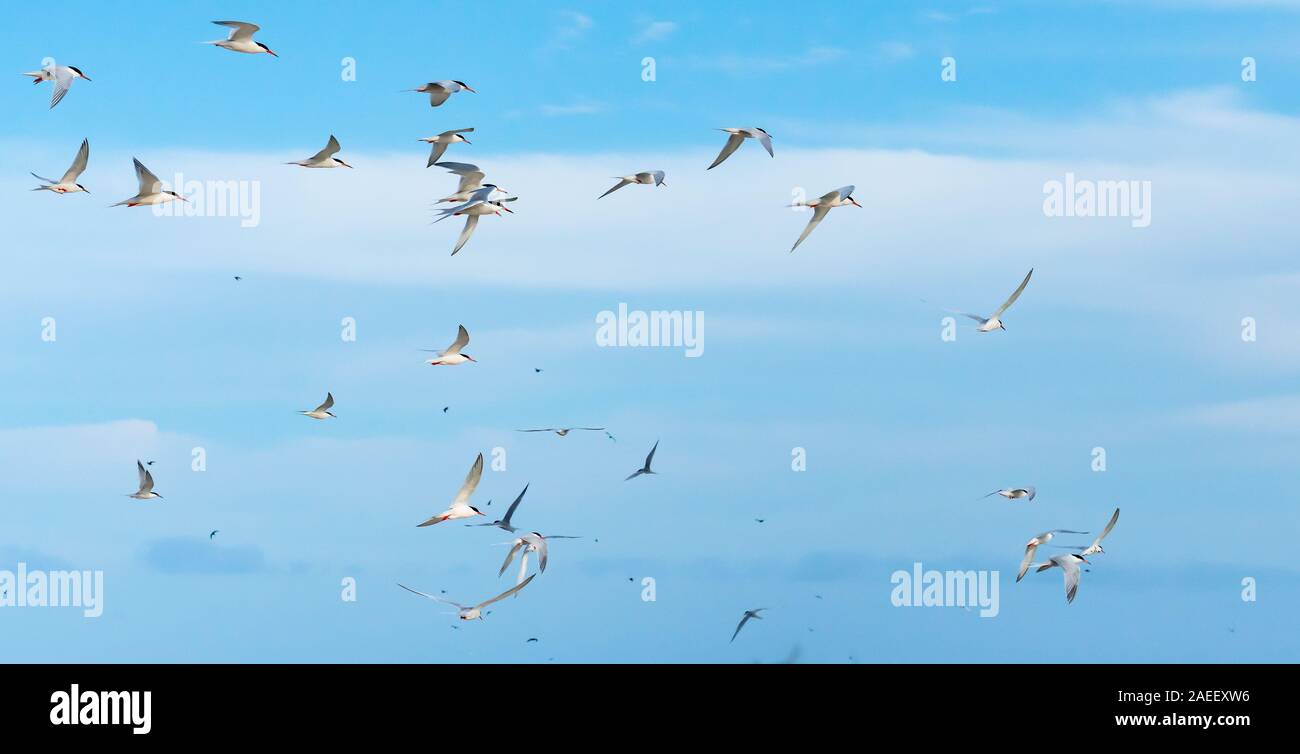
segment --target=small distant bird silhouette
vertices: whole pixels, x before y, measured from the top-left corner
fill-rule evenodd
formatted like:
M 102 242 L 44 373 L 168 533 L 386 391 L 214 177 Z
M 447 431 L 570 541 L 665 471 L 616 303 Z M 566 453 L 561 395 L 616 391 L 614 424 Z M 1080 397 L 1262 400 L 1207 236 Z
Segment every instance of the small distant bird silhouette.
M 150 466 L 154 465 L 155 461 L 152 460 L 150 461 L 145 462 L 145 465 Z
M 765 519 L 756 518 L 755 521 L 761 524 L 765 522 Z
M 535 636 L 526 640 L 526 643 L 533 643 L 538 642 L 538 640 Z
M 643 467 L 632 474 L 624 480 L 627 481 L 644 474 L 654 474 L 658 473 L 651 470 L 651 464 L 657 448 L 658 441 L 656 441 L 655 445 L 647 456 Z
M 443 413 L 447 413 L 449 410 L 449 406 L 444 406 L 442 410 Z
M 241 281 L 242 279 L 242 277 L 237 275 L 232 278 L 236 281 Z
M 214 538 L 215 536 L 219 531 L 220 530 L 212 530 L 214 531 L 210 532 L 209 537 L 210 540 Z
M 541 373 L 543 370 L 539 368 L 534 368 L 535 373 Z

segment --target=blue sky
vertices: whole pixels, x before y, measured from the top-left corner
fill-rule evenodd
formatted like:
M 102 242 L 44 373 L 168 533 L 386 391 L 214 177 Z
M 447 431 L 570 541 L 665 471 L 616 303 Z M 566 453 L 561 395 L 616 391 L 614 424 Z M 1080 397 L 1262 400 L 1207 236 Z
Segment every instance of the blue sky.
M 182 3 L 131 16 L 75 2 L 56 27 L 39 8 L 17 7 L 0 35 L 14 75 L 53 57 L 88 74 L 58 107 L 18 76 L 0 91 L 6 267 L 0 304 L 0 464 L 8 495 L 0 517 L 0 568 L 103 569 L 104 616 L 57 608 L 0 609 L 3 661 L 136 661 L 751 662 L 797 657 L 811 662 L 1295 661 L 1298 586 L 1290 545 L 1300 523 L 1292 495 L 1300 437 L 1300 333 L 1291 217 L 1299 197 L 1298 2 L 858 3 L 817 15 L 766 2 L 731 11 L 684 3 L 623 4 Z M 476 454 L 505 448 L 507 470 L 486 472 L 474 499 L 495 515 L 528 483 L 519 524 L 586 538 L 554 542 L 548 572 L 482 622 L 464 626 L 395 586 L 397 581 L 468 603 L 499 593 L 502 531 L 414 525 L 446 507 Z M 454 188 L 416 138 L 473 125 L 472 145 L 454 145 L 445 159 L 473 162 L 520 198 L 510 216 L 484 219 L 464 252 L 450 258 L 459 220 L 431 226 L 431 203 Z M 133 155 L 165 179 L 256 183 L 261 222 L 244 229 L 236 217 L 168 217 L 108 205 L 134 193 Z M 1000 615 L 987 620 L 959 608 L 894 608 L 890 574 L 919 562 L 936 569 L 1000 571 Z M 1013 580 L 1026 539 L 1047 528 L 1098 530 L 1117 506 L 1123 517 L 1069 606 L 1057 572 Z M 596 315 L 618 308 L 704 312 L 705 353 L 595 346 Z M 1043 184 L 1065 177 L 1151 182 L 1153 219 L 1044 217 Z M 1033 266 L 1035 277 L 999 333 L 940 339 L 946 307 L 989 312 Z M 863 209 L 836 209 L 794 255 L 786 253 L 807 219 L 782 205 L 852 183 Z M 214 18 L 250 19 L 279 57 L 239 55 L 194 43 L 223 36 Z M 33 192 L 29 171 L 57 177 L 89 137 L 88 196 Z M 773 132 L 776 159 L 749 143 L 716 170 L 704 171 L 724 140 L 715 127 L 752 125 Z M 418 349 L 444 347 L 464 322 L 478 364 L 431 369 Z M 355 170 L 306 171 L 281 164 L 316 152 L 333 132 Z M 434 110 L 408 87 L 450 77 L 477 88 Z M 663 168 L 666 188 L 630 187 L 595 203 L 617 174 Z M 132 502 L 135 458 L 151 459 L 163 502 Z M 519 434 L 518 427 L 605 425 L 617 436 Z M 1033 484 L 1032 504 L 978 499 L 992 488 Z M 623 482 L 657 439 L 656 476 Z M 300 418 L 331 390 L 337 421 Z M 729 645 L 742 611 L 771 608 Z M 958 81 L 940 82 L 940 59 L 956 58 Z M 357 602 L 340 600 L 342 578 L 357 579 Z M 190 471 L 193 447 L 207 450 L 207 471 Z M 1257 59 L 1258 81 L 1240 79 L 1245 56 Z M 339 339 L 342 318 L 357 321 L 356 342 Z M 790 470 L 794 447 L 807 449 L 807 471 Z M 1092 471 L 1092 448 L 1106 448 L 1107 471 Z M 1258 581 L 1258 601 L 1240 599 L 1246 577 Z M 356 81 L 340 78 L 342 58 L 356 59 Z M 41 340 L 44 317 L 55 318 L 57 341 Z M 641 80 L 644 57 L 655 57 L 656 81 Z M 1242 341 L 1244 317 L 1255 319 L 1258 339 Z M 656 601 L 641 600 L 644 577 L 656 581 Z

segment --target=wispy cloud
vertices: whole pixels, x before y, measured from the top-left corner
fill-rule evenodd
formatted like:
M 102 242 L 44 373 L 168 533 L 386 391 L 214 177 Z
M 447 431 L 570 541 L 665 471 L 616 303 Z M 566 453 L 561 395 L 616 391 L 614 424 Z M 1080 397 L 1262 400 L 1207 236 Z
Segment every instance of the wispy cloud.
M 145 563 L 159 572 L 171 574 L 190 573 L 252 573 L 265 570 L 266 564 L 262 550 L 254 545 L 236 546 L 225 546 L 205 538 L 170 538 L 152 542 L 146 545 L 141 555 Z
M 678 30 L 678 24 L 672 21 L 646 20 L 632 41 L 639 43 L 646 43 L 666 40 Z
M 795 54 L 755 55 L 745 55 L 727 54 L 710 58 L 697 58 L 690 62 L 694 67 L 720 70 L 732 74 L 765 73 L 794 70 L 832 64 L 849 58 L 846 50 L 834 47 L 816 46 Z
M 539 109 L 541 114 L 548 117 L 563 116 L 588 115 L 599 113 L 605 109 L 605 105 L 601 102 L 589 101 L 578 101 L 566 104 L 544 104 Z
M 551 36 L 544 49 L 553 51 L 568 49 L 585 37 L 595 24 L 591 17 L 577 11 L 560 11 L 559 16 L 559 21 L 552 32 Z
M 881 56 L 885 59 L 891 61 L 900 61 L 908 59 L 914 56 L 914 50 L 912 46 L 906 42 L 896 41 L 887 41 L 879 45 L 878 49 Z

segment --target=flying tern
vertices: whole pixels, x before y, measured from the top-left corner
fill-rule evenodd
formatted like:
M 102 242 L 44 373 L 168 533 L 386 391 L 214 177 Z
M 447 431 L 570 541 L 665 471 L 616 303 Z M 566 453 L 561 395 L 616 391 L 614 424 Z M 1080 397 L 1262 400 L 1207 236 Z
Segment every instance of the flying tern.
M 827 193 L 816 199 L 809 201 L 799 201 L 788 206 L 795 207 L 801 206 L 813 208 L 813 215 L 801 235 L 789 251 L 793 252 L 800 245 L 825 217 L 831 209 L 850 204 L 859 208 L 862 206 L 851 196 L 856 187 L 849 185 Z
M 399 583 L 399 586 L 413 593 L 435 601 L 451 605 L 457 608 L 460 620 L 466 621 L 478 619 L 482 620 L 482 609 L 509 596 L 516 593 L 529 584 L 536 575 L 536 573 L 515 586 L 490 599 L 471 607 L 463 605 L 447 599 L 413 589 Z
M 539 532 L 534 532 L 521 535 L 508 544 L 512 545 L 499 572 L 499 576 L 503 575 L 513 559 L 515 553 L 522 550 L 519 575 L 517 581 L 522 582 L 527 570 L 527 558 L 529 553 L 538 553 L 538 573 L 544 573 L 546 569 L 548 560 L 548 539 L 575 539 L 580 537 L 557 535 L 543 535 Z
M 455 80 L 444 80 L 424 84 L 417 88 L 405 91 L 428 93 L 431 107 L 441 106 L 452 94 L 463 91 L 478 93 L 463 82 Z
M 515 201 L 518 197 L 507 197 L 496 199 L 486 198 L 498 188 L 492 184 L 484 184 L 469 201 L 455 207 L 440 210 L 441 214 L 435 223 L 452 216 L 466 216 L 466 222 L 451 253 L 453 257 L 464 247 L 476 229 L 479 217 L 487 215 L 500 216 L 502 212 L 513 213 L 505 204 Z
M 333 413 L 327 410 L 334 406 L 334 400 L 332 396 L 332 392 L 327 392 L 327 396 L 323 403 L 314 409 L 309 411 L 299 411 L 300 414 L 318 420 L 324 420 L 330 418 L 337 418 Z
M 529 485 L 526 485 L 509 507 L 504 517 L 495 521 L 488 523 L 474 524 L 466 526 L 493 526 L 504 530 L 510 533 L 517 532 L 517 527 L 513 526 L 511 522 L 513 516 L 516 510 L 527 491 Z
M 984 496 L 984 498 L 994 495 L 1000 495 L 1010 500 L 1025 499 L 1032 502 L 1036 495 L 1036 489 L 1030 485 L 1028 487 L 1003 489 L 993 491 Z
M 23 75 L 34 77 L 34 85 L 47 81 L 53 82 L 53 88 L 50 105 L 51 109 L 57 105 L 67 94 L 74 80 L 79 78 L 91 81 L 80 69 L 70 66 L 49 65 L 38 71 L 24 73 Z
M 656 170 L 637 173 L 629 176 L 621 176 L 615 177 L 620 181 L 608 190 L 597 199 L 602 198 L 626 186 L 634 184 L 662 186 L 667 184 L 664 182 L 665 174 L 663 170 Z
M 627 481 L 644 474 L 654 474 L 658 473 L 651 470 L 651 464 L 657 448 L 658 441 L 657 441 L 647 456 L 643 467 L 632 474 L 624 480 Z
M 605 428 L 583 427 L 569 427 L 565 428 L 551 428 L 525 429 L 515 431 L 530 433 L 541 432 L 552 432 L 561 437 L 563 437 L 573 431 L 605 431 Z
M 768 608 L 757 608 L 752 610 L 746 610 L 743 616 L 737 626 L 730 641 L 733 642 L 736 637 L 747 622 L 752 619 L 761 619 L 763 618 L 757 614 L 767 609 Z
M 472 143 L 461 134 L 473 132 L 473 127 L 445 131 L 434 137 L 422 138 L 418 141 L 429 143 L 432 147 L 426 167 L 434 166 L 445 152 L 449 145 L 456 143 Z
M 246 22 L 236 21 L 213 21 L 212 23 L 221 26 L 230 28 L 228 39 L 212 41 L 203 43 L 217 46 L 224 49 L 236 52 L 252 54 L 266 53 L 276 57 L 279 56 L 265 45 L 252 39 L 253 35 L 260 29 L 258 25 Z
M 436 357 L 428 359 L 425 363 L 435 366 L 440 365 L 458 365 L 467 362 L 477 362 L 472 356 L 460 352 L 469 342 L 469 335 L 464 325 L 459 325 L 457 337 L 452 344 L 442 351 L 434 351 L 430 349 L 424 349 L 425 351 L 439 353 Z
M 770 155 L 774 157 L 770 134 L 763 129 L 756 128 L 728 128 L 716 129 L 730 134 L 730 135 L 721 151 L 708 169 L 712 169 L 720 164 L 736 151 L 747 138 L 757 139 Z
M 137 195 L 117 203 L 111 206 L 120 206 L 124 205 L 129 207 L 161 204 L 177 200 L 189 201 L 176 192 L 162 189 L 162 183 L 158 177 L 150 171 L 137 159 L 133 158 L 134 165 L 139 186 Z
M 332 168 L 343 167 L 352 168 L 353 166 L 334 156 L 342 148 L 335 136 L 331 135 L 325 147 L 313 156 L 304 160 L 286 163 L 290 165 L 296 165 L 308 168 Z
M 154 484 L 154 480 L 150 471 L 146 470 L 144 466 L 137 460 L 138 475 L 139 481 L 139 489 L 134 493 L 127 495 L 133 499 L 144 500 L 162 498 L 161 495 L 153 491 Z
M 1077 593 L 1080 575 L 1080 563 L 1091 563 L 1080 554 L 1076 553 L 1069 553 L 1062 555 L 1054 556 L 1046 563 L 1039 565 L 1036 572 L 1041 572 L 1054 567 L 1059 567 L 1063 569 L 1065 591 L 1067 602 L 1071 604 Z
M 1082 534 L 1086 534 L 1087 532 L 1057 529 L 1048 531 L 1037 535 L 1027 542 L 1025 554 L 1018 572 L 1016 580 L 1018 582 L 1022 579 L 1030 566 L 1035 553 L 1038 547 L 1047 544 L 1057 533 Z
M 468 500 L 478 485 L 483 471 L 483 454 L 479 453 L 475 462 L 466 477 L 464 482 L 447 510 L 430 518 L 417 526 L 425 527 L 445 521 L 470 517 L 484 514 L 476 508 L 468 504 Z
M 89 151 L 88 139 L 84 139 L 82 144 L 72 164 L 58 181 L 52 180 L 32 173 L 32 175 L 45 184 L 32 190 L 48 190 L 60 194 L 82 192 L 89 193 L 85 187 L 79 184 L 77 180 L 87 167 Z
M 1079 550 L 1079 554 L 1085 557 L 1091 555 L 1105 552 L 1101 545 L 1102 540 L 1107 536 L 1114 527 L 1118 520 L 1120 510 L 1117 508 L 1114 512 L 1108 523 L 1102 532 L 1093 542 L 1093 543 L 1085 548 L 1076 546 L 1074 547 L 1064 546 L 1068 549 Z
M 1032 267 L 1019 286 L 1003 304 L 991 315 L 987 318 L 961 311 L 949 310 L 954 313 L 963 315 L 979 323 L 976 329 L 979 332 L 988 332 L 998 329 L 1007 330 L 999 318 L 1018 298 L 1026 287 L 1033 273 Z

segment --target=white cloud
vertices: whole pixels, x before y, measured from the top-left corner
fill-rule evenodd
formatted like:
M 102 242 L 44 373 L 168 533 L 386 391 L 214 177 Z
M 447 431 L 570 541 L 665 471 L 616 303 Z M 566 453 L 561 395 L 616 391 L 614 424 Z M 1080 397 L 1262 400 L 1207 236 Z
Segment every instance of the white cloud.
M 553 31 L 550 39 L 546 46 L 547 50 L 560 50 L 567 49 L 585 37 L 595 24 L 592 18 L 582 13 L 573 11 L 562 11 L 558 13 L 560 20 Z
M 677 31 L 678 25 L 672 21 L 647 20 L 643 24 L 641 29 L 634 38 L 634 42 L 641 43 L 664 41 Z
M 605 111 L 605 105 L 600 102 L 582 100 L 566 104 L 545 104 L 538 109 L 541 114 L 549 117 L 596 114 Z
M 887 41 L 879 45 L 879 52 L 886 60 L 893 61 L 901 61 L 911 58 L 914 54 L 914 50 L 912 46 L 906 42 L 894 41 Z
M 847 51 L 833 47 L 815 46 L 795 54 L 755 55 L 745 55 L 727 54 L 705 58 L 693 58 L 688 63 L 694 67 L 720 70 L 733 75 L 777 72 L 816 67 L 844 61 L 849 57 Z
M 1265 431 L 1300 434 L 1300 395 L 1283 395 L 1198 406 L 1186 412 L 1184 418 L 1192 423 L 1217 429 L 1226 429 L 1253 432 Z

